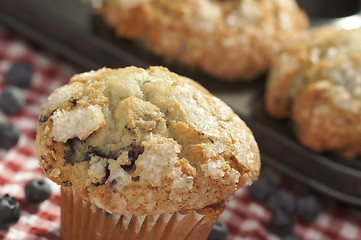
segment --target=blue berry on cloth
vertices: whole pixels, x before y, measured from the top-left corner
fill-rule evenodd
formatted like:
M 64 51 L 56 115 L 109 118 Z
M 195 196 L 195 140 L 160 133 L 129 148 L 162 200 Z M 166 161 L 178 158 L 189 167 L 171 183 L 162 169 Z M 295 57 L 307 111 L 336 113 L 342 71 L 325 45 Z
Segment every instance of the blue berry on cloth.
M 286 211 L 282 209 L 278 209 L 274 211 L 272 216 L 269 222 L 269 231 L 279 236 L 283 237 L 289 235 L 293 232 L 294 226 L 295 224 L 292 215 Z
M 4 123 L 0 123 L 0 148 L 5 149 L 9 149 L 17 144 L 18 141 L 20 137 L 20 132 L 18 128 L 14 125 L 8 122 L 2 122 Z
M 33 179 L 28 182 L 25 187 L 25 195 L 28 202 L 33 203 L 39 203 L 44 201 L 50 198 L 51 192 L 51 188 L 50 186 L 45 180 L 41 179 Z
M 0 195 L 0 229 L 6 229 L 15 224 L 19 220 L 21 213 L 19 202 L 14 198 L 10 196 L 7 194 L 3 195 Z
M 284 240 L 299 240 L 301 239 L 293 235 L 289 235 L 281 239 Z
M 317 198 L 313 195 L 310 195 L 299 198 L 297 202 L 297 206 L 296 213 L 299 219 L 305 222 L 313 222 L 318 214 L 321 210 L 321 206 Z
M 253 183 L 249 188 L 249 194 L 252 199 L 259 201 L 265 201 L 275 190 L 275 186 L 271 179 L 265 175 L 263 174 L 261 174 L 256 182 Z
M 267 201 L 267 205 L 271 211 L 275 211 L 275 210 L 280 208 L 290 213 L 294 211 L 296 207 L 296 199 L 293 193 L 290 191 L 286 189 L 280 189 L 269 197 Z
M 226 224 L 219 220 L 218 220 L 214 226 L 210 234 L 207 239 L 208 240 L 225 240 L 227 237 L 228 233 L 228 229 L 226 225 Z
M 21 90 L 15 86 L 11 86 L 4 89 L 1 94 L 0 101 L 0 107 L 3 112 L 7 115 L 15 115 L 19 113 L 21 111 L 25 104 L 25 99 L 23 94 Z
M 20 62 L 15 62 L 11 67 L 7 73 L 5 77 L 5 81 L 10 84 L 13 85 L 17 86 L 21 88 L 26 88 L 30 87 L 33 74 L 33 70 L 30 65 L 24 62 L 18 61 Z

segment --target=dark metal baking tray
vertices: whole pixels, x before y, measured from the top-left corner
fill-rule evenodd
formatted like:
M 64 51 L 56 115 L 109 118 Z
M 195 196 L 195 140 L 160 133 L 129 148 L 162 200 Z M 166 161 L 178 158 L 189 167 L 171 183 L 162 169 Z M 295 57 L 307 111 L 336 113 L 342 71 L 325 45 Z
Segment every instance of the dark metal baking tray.
M 265 76 L 259 78 L 252 82 L 240 83 L 225 83 L 198 71 L 191 71 L 183 67 L 166 62 L 161 58 L 153 55 L 132 41 L 116 38 L 111 30 L 104 24 L 100 18 L 94 15 L 90 5 L 77 0 L 34 0 L 30 1 L 13 0 L 11 1 L 0 1 L 0 25 L 6 26 L 32 41 L 36 42 L 48 49 L 62 55 L 87 69 L 96 69 L 104 66 L 111 67 L 122 67 L 130 65 L 145 67 L 152 65 L 165 65 L 171 70 L 183 75 L 188 76 L 199 82 L 211 92 L 229 104 L 246 122 L 252 130 L 256 138 L 262 153 L 262 160 L 288 175 L 319 191 L 343 202 L 355 206 L 361 206 L 361 159 L 342 159 L 330 154 L 316 154 L 301 146 L 294 138 L 286 120 L 281 121 L 272 119 L 265 114 L 263 102 Z M 361 22 L 359 14 L 344 18 L 312 18 L 312 25 L 321 25 L 327 23 L 342 23 L 353 17 L 353 23 Z M 311 3 L 316 1 L 299 0 L 300 4 L 314 14 L 315 10 Z M 343 14 L 357 13 L 360 5 L 347 4 L 353 8 Z M 326 17 L 334 17 L 334 8 Z

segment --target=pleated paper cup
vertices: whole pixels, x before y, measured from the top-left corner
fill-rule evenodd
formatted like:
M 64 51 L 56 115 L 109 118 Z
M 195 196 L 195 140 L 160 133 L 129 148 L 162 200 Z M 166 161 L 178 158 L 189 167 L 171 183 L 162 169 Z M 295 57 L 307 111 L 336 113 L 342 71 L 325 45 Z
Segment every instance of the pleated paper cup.
M 61 187 L 61 240 L 128 240 L 137 239 L 141 240 L 145 239 L 150 240 L 162 239 L 167 240 L 182 240 L 186 239 L 191 240 L 199 240 L 206 239 L 219 216 L 222 212 L 225 206 L 210 207 L 195 211 L 190 211 L 183 213 L 178 212 L 169 214 L 160 214 L 140 216 L 130 215 L 120 215 L 110 214 L 86 200 L 82 200 L 71 187 Z

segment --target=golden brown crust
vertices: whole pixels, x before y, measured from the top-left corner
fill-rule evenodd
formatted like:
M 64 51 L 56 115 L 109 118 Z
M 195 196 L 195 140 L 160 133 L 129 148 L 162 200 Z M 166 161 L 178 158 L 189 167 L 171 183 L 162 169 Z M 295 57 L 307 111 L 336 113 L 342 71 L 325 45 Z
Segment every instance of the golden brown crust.
M 253 78 L 265 72 L 269 68 L 271 52 L 276 50 L 290 38 L 307 28 L 308 22 L 306 14 L 299 8 L 294 0 L 245 0 L 223 1 L 199 0 L 174 0 L 170 1 L 156 0 L 135 1 L 131 4 L 115 0 L 108 0 L 100 12 L 110 26 L 114 27 L 119 36 L 140 40 L 150 50 L 169 59 L 183 63 L 192 68 L 198 68 L 225 81 L 238 81 Z
M 134 67 L 120 69 L 102 69 L 74 76 L 69 83 L 52 93 L 43 107 L 36 140 L 37 152 L 41 166 L 48 177 L 59 184 L 73 186 L 84 199 L 89 199 L 99 207 L 111 213 L 140 215 L 175 212 L 185 210 L 199 209 L 222 202 L 239 188 L 250 184 L 257 179 L 260 167 L 259 151 L 253 135 L 242 120 L 224 103 L 213 96 L 198 83 L 170 72 L 166 68 L 155 67 L 145 70 Z

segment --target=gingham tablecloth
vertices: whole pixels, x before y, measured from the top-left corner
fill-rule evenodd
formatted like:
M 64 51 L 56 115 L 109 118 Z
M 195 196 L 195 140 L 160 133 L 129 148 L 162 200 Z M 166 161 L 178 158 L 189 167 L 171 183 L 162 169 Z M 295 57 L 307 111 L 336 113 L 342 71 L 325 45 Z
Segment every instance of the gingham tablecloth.
M 21 131 L 21 137 L 17 146 L 8 151 L 0 150 L 0 194 L 8 194 L 16 198 L 20 203 L 22 212 L 20 220 L 8 230 L 0 230 L 0 239 L 9 240 L 59 240 L 60 204 L 60 190 L 58 186 L 48 180 L 51 185 L 53 192 L 50 199 L 38 205 L 28 204 L 24 196 L 24 186 L 26 182 L 34 178 L 45 178 L 41 169 L 39 169 L 34 149 L 34 142 L 36 131 L 37 119 L 40 111 L 40 107 L 51 91 L 68 81 L 69 77 L 77 72 L 76 68 L 70 63 L 55 57 L 38 48 L 24 41 L 20 36 L 0 27 L 0 89 L 5 88 L 4 75 L 14 62 L 20 60 L 28 62 L 35 71 L 31 88 L 23 91 L 26 97 L 26 106 L 20 114 L 9 118 L 0 113 L 0 121 L 10 121 L 19 127 Z M 297 221 L 294 232 L 300 239 L 321 240 L 361 240 L 361 217 L 360 210 L 332 204 L 327 200 L 322 200 L 323 208 L 321 213 L 313 224 L 305 224 Z M 221 218 L 228 226 L 230 232 L 227 240 L 255 239 L 279 239 L 274 235 L 270 234 L 266 228 L 271 215 L 265 206 L 250 199 L 246 190 L 239 190 L 227 207 Z

